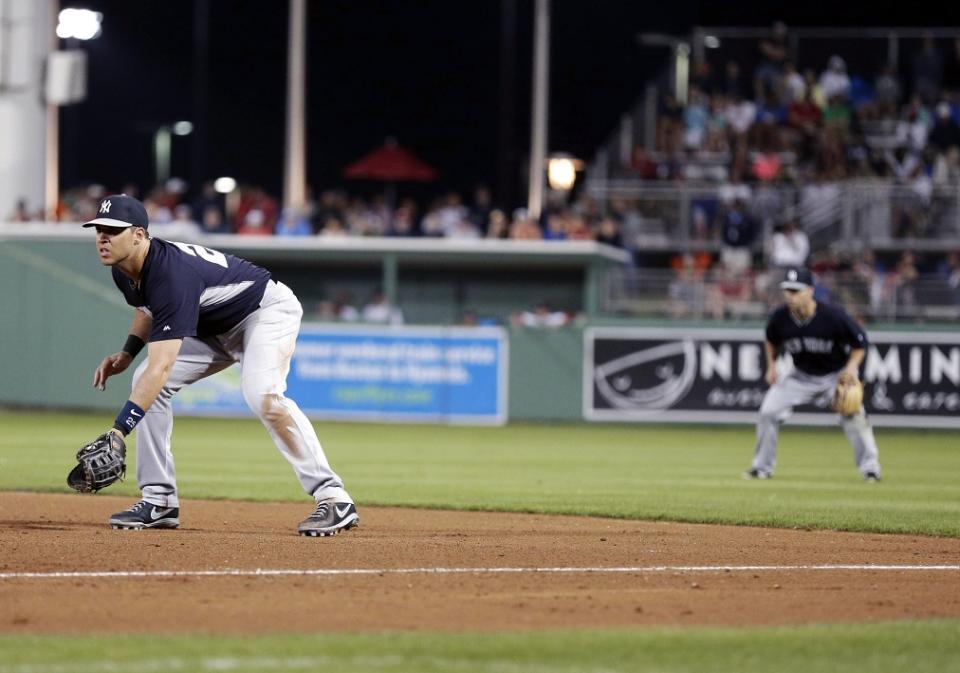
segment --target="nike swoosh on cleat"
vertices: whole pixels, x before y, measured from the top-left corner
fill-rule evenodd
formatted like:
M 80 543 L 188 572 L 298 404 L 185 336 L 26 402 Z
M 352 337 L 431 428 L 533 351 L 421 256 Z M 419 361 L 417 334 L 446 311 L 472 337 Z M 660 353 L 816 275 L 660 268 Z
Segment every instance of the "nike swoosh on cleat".
M 342 518 L 343 517 L 348 513 L 350 509 L 350 505 L 349 504 L 345 506 L 344 507 L 342 511 L 341 511 L 340 507 L 336 506 L 335 505 L 335 510 L 338 516 Z
M 155 521 L 161 518 L 170 512 L 173 509 L 159 510 L 155 507 L 153 507 L 150 513 L 151 520 Z

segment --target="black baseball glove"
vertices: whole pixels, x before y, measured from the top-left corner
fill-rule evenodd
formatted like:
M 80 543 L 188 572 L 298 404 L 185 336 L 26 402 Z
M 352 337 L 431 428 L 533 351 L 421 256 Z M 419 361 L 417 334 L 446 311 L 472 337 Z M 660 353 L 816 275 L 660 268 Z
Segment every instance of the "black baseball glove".
M 110 431 L 101 435 L 81 449 L 76 456 L 79 464 L 72 469 L 67 478 L 67 485 L 79 492 L 95 492 L 106 487 L 123 478 L 126 470 L 125 460 L 126 446 L 121 434 Z

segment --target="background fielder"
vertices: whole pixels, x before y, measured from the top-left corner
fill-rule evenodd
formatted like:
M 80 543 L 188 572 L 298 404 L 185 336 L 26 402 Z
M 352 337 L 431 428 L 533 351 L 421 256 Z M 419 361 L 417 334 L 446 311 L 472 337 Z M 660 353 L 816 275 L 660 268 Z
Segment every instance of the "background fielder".
M 794 406 L 809 402 L 819 395 L 836 389 L 839 380 L 857 381 L 859 367 L 864 358 L 868 341 L 865 331 L 840 307 L 817 302 L 813 297 L 813 283 L 810 271 L 803 268 L 793 268 L 786 271 L 785 281 L 781 282 L 785 304 L 773 310 L 766 327 L 766 380 L 770 386 L 761 404 L 757 426 L 757 442 L 752 467 L 743 475 L 747 478 L 770 478 L 775 468 L 779 425 L 791 415 Z M 868 481 L 880 481 L 880 469 L 877 446 L 871 426 L 862 405 L 855 414 L 841 418 L 842 427 L 854 451 L 854 460 L 862 476 Z M 776 359 L 780 353 L 790 353 L 794 367 L 790 374 L 780 380 L 777 373 Z
M 143 499 L 127 511 L 116 513 L 109 521 L 116 528 L 178 527 L 179 503 L 171 443 L 173 420 L 171 399 L 183 387 L 240 362 L 243 397 L 254 414 L 262 421 L 280 452 L 289 461 L 305 491 L 317 499 L 317 508 L 297 529 L 304 535 L 329 535 L 359 524 L 357 511 L 339 476 L 331 470 L 312 425 L 293 400 L 285 397 L 286 381 L 303 311 L 292 290 L 272 279 L 268 271 L 243 259 L 198 246 L 149 238 L 147 213 L 140 201 L 125 195 L 108 196 L 101 202 L 98 218 L 82 226 L 97 228 L 96 246 L 101 263 L 111 267 L 115 283 L 135 312 L 125 349 L 106 357 L 95 372 L 93 385 L 103 391 L 107 378 L 125 370 L 145 342 L 149 342 L 147 359 L 135 370 L 131 397 L 118 416 L 112 431 L 125 435 L 139 424 L 137 447 L 137 477 Z

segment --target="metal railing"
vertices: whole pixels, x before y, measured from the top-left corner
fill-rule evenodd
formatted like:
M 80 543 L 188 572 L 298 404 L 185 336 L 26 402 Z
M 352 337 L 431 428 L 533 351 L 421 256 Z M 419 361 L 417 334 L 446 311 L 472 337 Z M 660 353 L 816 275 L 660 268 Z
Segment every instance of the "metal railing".
M 811 183 L 803 186 L 762 184 L 752 187 L 724 185 L 720 187 L 687 183 L 667 183 L 587 179 L 586 194 L 597 202 L 605 212 L 614 213 L 621 219 L 628 247 L 642 250 L 715 250 L 718 246 L 717 218 L 725 203 L 736 197 L 744 201 L 746 211 L 759 225 L 758 249 L 762 249 L 762 241 L 769 240 L 775 228 L 790 219 L 795 220 L 810 238 L 812 251 L 826 248 L 854 253 L 867 249 L 878 251 L 908 250 L 934 253 L 960 250 L 960 184 L 935 186 L 926 178 L 907 186 L 884 180 L 858 180 Z
M 778 286 L 781 274 L 776 270 L 744 274 L 729 274 L 711 269 L 702 274 L 658 269 L 616 269 L 608 272 L 603 295 L 603 311 L 616 316 L 709 320 L 762 320 L 771 309 L 783 301 Z M 960 322 L 960 272 L 953 279 L 929 274 L 907 280 L 895 272 L 886 273 L 870 269 L 863 271 L 828 272 L 817 275 L 817 297 L 840 304 L 852 315 L 865 322 Z

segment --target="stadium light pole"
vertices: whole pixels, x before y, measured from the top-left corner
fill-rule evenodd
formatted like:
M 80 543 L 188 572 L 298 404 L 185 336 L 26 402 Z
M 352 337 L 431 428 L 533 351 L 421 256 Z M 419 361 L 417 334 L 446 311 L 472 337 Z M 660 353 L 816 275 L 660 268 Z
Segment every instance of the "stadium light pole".
M 536 0 L 535 13 L 533 81 L 532 125 L 528 197 L 528 216 L 534 219 L 539 219 L 543 202 L 549 108 L 548 102 L 549 79 L 550 4 L 550 0 Z
M 284 178 L 284 207 L 293 207 L 302 206 L 306 203 L 305 92 L 306 42 L 306 0 L 289 0 L 289 24 L 287 86 L 287 109 Z

